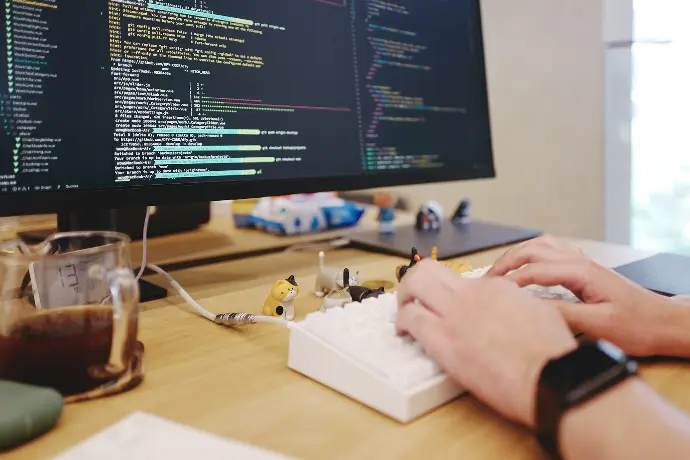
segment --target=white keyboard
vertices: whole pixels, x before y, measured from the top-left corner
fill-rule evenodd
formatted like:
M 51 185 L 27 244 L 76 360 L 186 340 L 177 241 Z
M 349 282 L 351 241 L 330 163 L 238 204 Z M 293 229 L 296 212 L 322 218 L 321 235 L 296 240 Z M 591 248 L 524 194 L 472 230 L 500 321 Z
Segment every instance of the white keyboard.
M 303 322 L 291 323 L 288 364 L 290 368 L 403 423 L 410 421 L 461 395 L 464 391 L 442 372 L 434 361 L 425 355 L 417 343 L 409 338 L 399 337 L 396 332 L 397 299 L 395 294 L 388 293 L 376 298 L 367 299 L 361 303 L 350 303 L 341 308 L 331 308 L 324 312 L 310 313 Z M 564 288 L 529 287 L 538 297 L 557 298 L 566 300 L 577 299 Z M 468 278 L 482 277 L 489 267 L 470 271 L 463 275 Z
M 288 365 L 292 369 L 403 423 L 408 422 L 461 395 L 464 391 L 442 373 L 436 363 L 426 356 L 413 340 L 397 336 L 395 325 L 397 302 L 395 294 L 385 294 L 377 298 L 367 299 L 363 302 L 346 304 L 343 308 L 333 308 L 326 311 L 310 313 L 304 321 L 291 324 Z
M 536 297 L 548 299 L 562 300 L 574 303 L 580 302 L 580 300 L 569 290 L 561 286 L 548 287 L 535 285 L 531 285 L 524 288 L 533 293 Z M 487 273 L 491 266 L 488 266 L 470 271 L 462 274 L 462 276 L 468 278 L 481 278 Z

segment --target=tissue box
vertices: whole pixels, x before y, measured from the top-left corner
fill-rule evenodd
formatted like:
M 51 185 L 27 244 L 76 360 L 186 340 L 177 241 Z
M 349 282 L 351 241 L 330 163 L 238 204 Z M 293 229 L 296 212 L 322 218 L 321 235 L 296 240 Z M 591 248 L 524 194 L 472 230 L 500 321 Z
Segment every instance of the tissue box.
M 242 228 L 253 227 L 249 219 L 259 200 L 257 199 L 243 199 L 241 200 L 234 200 L 232 203 L 232 214 L 236 229 L 237 228 Z
M 308 194 L 263 198 L 258 201 L 248 219 L 249 223 L 258 229 L 278 235 L 297 235 L 353 226 L 358 223 L 365 210 L 360 207 L 339 198 L 334 193 L 319 193 L 317 194 Z

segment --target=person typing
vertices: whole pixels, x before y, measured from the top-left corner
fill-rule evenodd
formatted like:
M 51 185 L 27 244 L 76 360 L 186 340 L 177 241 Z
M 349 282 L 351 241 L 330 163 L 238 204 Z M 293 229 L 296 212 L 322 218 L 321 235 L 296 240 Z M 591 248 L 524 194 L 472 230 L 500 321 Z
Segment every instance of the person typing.
M 658 395 L 636 372 L 635 363 L 627 354 L 637 357 L 660 355 L 690 357 L 690 309 L 685 298 L 668 299 L 648 291 L 590 260 L 577 248 L 550 237 L 544 237 L 514 246 L 491 267 L 484 278 L 467 279 L 432 259 L 424 259 L 411 268 L 401 282 L 397 295 L 398 309 L 396 327 L 399 335 L 409 335 L 462 387 L 507 418 L 534 430 L 547 452 L 565 459 L 625 459 L 644 458 L 667 459 L 687 458 L 690 451 L 690 418 Z M 583 302 L 578 304 L 534 297 L 521 288 L 533 284 L 548 286 L 561 285 L 573 292 Z M 578 343 L 570 329 L 580 330 L 597 341 Z

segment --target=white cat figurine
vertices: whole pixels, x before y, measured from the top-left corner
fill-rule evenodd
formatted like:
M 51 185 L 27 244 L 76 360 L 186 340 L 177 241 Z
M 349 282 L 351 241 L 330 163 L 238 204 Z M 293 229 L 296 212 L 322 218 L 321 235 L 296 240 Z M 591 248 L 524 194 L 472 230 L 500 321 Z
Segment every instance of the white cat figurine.
M 319 254 L 319 270 L 316 277 L 315 290 L 315 295 L 319 297 L 323 297 L 333 290 L 336 289 L 343 289 L 345 285 L 343 281 L 343 276 L 344 268 L 329 267 L 325 265 L 325 255 L 322 250 Z M 355 286 L 359 285 L 359 271 L 355 271 L 349 270 L 349 286 Z

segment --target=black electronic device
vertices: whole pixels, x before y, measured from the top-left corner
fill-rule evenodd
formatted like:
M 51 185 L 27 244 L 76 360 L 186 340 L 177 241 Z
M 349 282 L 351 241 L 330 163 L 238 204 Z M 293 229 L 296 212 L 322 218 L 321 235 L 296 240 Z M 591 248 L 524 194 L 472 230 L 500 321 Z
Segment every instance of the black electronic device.
M 88 223 L 89 229 L 112 228 L 114 209 L 335 190 L 348 190 L 494 177 L 494 172 L 480 0 L 408 2 L 395 8 L 373 8 L 368 0 L 301 0 L 297 2 L 208 0 L 194 4 L 156 0 L 146 1 L 93 0 L 65 2 L 55 9 L 36 4 L 11 2 L 8 6 L 0 55 L 9 66 L 0 75 L 0 216 L 57 212 L 65 225 Z
M 687 274 L 690 273 L 690 257 L 684 255 L 671 253 L 660 253 L 650 257 L 628 264 L 615 268 L 616 272 L 636 283 L 652 291 L 665 296 L 690 295 L 690 282 Z
M 549 361 L 541 372 L 538 386 L 536 402 L 536 428 L 538 439 L 547 452 L 558 459 L 558 428 L 562 415 L 569 409 L 585 402 L 637 373 L 637 363 L 631 360 L 617 347 L 606 341 L 583 341 L 575 350 L 563 356 Z
M 203 225 L 209 223 L 211 216 L 210 203 L 186 203 L 184 204 L 155 207 L 149 218 L 147 237 L 154 237 L 174 234 L 196 230 Z M 141 240 L 143 236 L 143 229 L 147 207 L 133 207 L 113 210 L 108 213 L 112 217 L 111 222 L 105 225 L 110 229 L 126 234 L 133 240 Z M 90 221 L 78 224 L 70 220 L 70 213 L 61 213 L 57 228 L 20 232 L 19 236 L 28 244 L 35 244 L 39 243 L 52 234 L 60 229 L 66 231 L 80 228 L 89 229 L 95 225 L 104 226 Z M 74 217 L 80 217 L 79 213 Z
M 69 2 L 55 9 L 12 2 L 0 54 L 13 67 L 0 75 L 1 107 L 5 123 L 0 141 L 0 216 L 171 204 L 334 190 L 352 190 L 397 185 L 494 177 L 481 15 L 479 0 L 410 2 L 394 10 L 378 9 L 376 15 L 367 15 L 368 0 L 279 2 L 259 0 L 250 2 L 206 1 L 194 7 L 173 2 L 96 0 Z M 152 38 L 148 30 L 175 31 L 177 38 Z M 8 33 L 17 39 L 22 52 L 8 53 Z
M 355 246 L 365 249 L 375 250 L 408 258 L 411 247 L 416 247 L 421 254 L 429 254 L 436 246 L 438 260 L 445 260 L 531 239 L 538 236 L 542 233 L 537 230 L 500 225 L 478 221 L 463 224 L 445 220 L 438 230 L 428 231 L 421 231 L 411 225 L 398 228 L 394 234 L 383 234 L 375 230 L 355 232 L 349 236 Z

